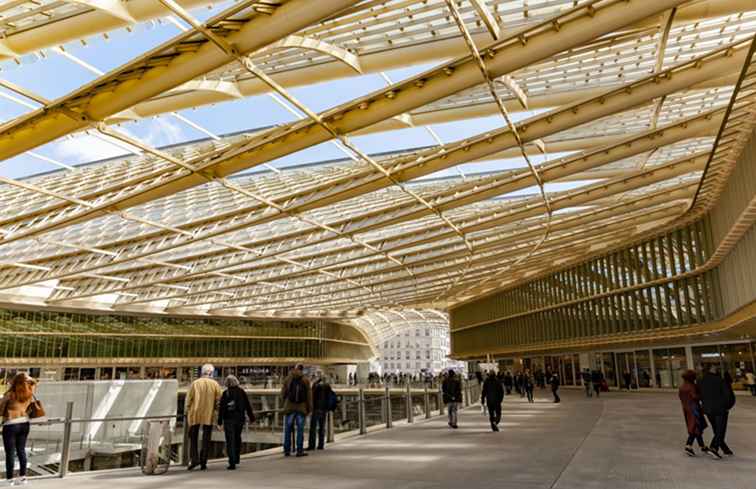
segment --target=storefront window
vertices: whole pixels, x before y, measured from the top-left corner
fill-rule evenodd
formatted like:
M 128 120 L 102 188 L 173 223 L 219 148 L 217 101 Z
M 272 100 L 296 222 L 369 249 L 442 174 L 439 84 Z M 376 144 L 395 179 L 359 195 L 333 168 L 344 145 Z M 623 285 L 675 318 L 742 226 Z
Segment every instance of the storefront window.
M 656 385 L 663 388 L 675 388 L 679 386 L 681 376 L 687 368 L 686 356 L 684 348 L 673 348 L 669 349 L 659 349 L 653 350 L 656 374 Z
M 635 351 L 636 368 L 634 373 L 636 378 L 637 383 L 640 388 L 648 388 L 652 387 L 652 376 L 651 361 L 648 350 Z
M 711 367 L 722 368 L 721 356 L 718 345 L 707 345 L 705 346 L 696 346 L 692 348 L 694 366 L 699 375 L 699 376 L 710 369 Z
M 599 364 L 604 375 L 604 377 L 608 385 L 613 387 L 617 387 L 617 375 L 614 354 L 610 352 L 606 352 L 598 354 Z
M 732 378 L 733 382 L 733 388 L 740 390 L 746 390 L 745 374 L 752 366 L 750 348 L 746 342 L 741 344 L 736 344 L 720 345 L 720 356 L 723 366 L 723 371 L 728 372 Z

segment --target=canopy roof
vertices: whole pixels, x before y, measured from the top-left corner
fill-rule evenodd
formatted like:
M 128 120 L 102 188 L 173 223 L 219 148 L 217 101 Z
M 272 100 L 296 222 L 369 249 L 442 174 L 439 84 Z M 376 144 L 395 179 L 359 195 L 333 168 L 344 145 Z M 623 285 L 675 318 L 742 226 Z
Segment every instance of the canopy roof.
M 1 81 L 3 96 L 24 106 L 23 112 L 0 127 L 0 154 L 8 168 L 29 154 L 65 168 L 34 176 L 3 177 L 0 187 L 0 302 L 58 308 L 245 317 L 348 317 L 374 336 L 386 337 L 401 322 L 446 320 L 442 309 L 577 262 L 702 215 L 715 201 L 743 140 L 753 128 L 753 41 L 756 30 L 756 5 L 750 0 L 467 0 L 451 2 L 443 0 L 268 0 L 227 2 L 198 18 L 204 0 L 17 0 L 0 5 L 0 72 L 37 70 L 56 52 L 81 67 L 96 69 L 61 46 L 73 42 L 91 43 L 123 27 L 140 37 L 146 25 L 180 26 L 180 34 L 53 101 L 13 82 Z M 179 111 L 216 104 L 220 118 L 228 104 L 242 104 L 268 93 L 290 112 L 290 119 L 251 129 L 242 124 L 228 135 L 216 135 Z M 77 166 L 36 152 L 82 131 L 121 145 L 129 154 Z M 337 90 L 341 79 L 361 80 L 378 75 L 385 86 L 364 88 L 357 97 L 318 113 L 297 99 L 295 87 Z M 208 136 L 160 148 L 127 129 L 151 117 L 175 117 Z M 346 157 L 312 161 L 307 152 L 331 141 Z M 441 140 L 433 127 L 453 123 L 468 130 L 457 139 Z M 360 147 L 366 137 L 384 138 L 388 150 L 374 155 Z M 385 72 L 402 68 L 412 73 L 395 82 Z M 428 131 L 434 144 L 418 144 L 417 130 Z

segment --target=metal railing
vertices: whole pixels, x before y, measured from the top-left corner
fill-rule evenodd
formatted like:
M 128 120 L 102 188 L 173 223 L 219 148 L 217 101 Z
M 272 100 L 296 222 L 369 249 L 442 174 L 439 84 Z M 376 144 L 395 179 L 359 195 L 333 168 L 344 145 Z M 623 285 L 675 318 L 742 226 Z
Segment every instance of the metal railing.
M 445 408 L 440 390 L 426 386 L 421 389 L 413 389 L 408 384 L 405 389 L 391 389 L 388 385 L 380 389 L 361 387 L 334 390 L 341 399 L 336 411 L 328 413 L 326 421 L 328 443 L 333 442 L 337 434 L 342 433 L 365 435 L 372 428 L 379 426 L 391 429 L 396 421 L 404 419 L 409 424 L 414 423 L 417 415 L 427 419 L 444 414 Z M 35 463 L 35 457 L 45 457 L 46 463 L 37 463 L 47 468 L 34 471 L 41 474 L 39 478 L 64 477 L 69 473 L 73 459 L 73 450 L 77 443 L 80 450 L 79 457 L 91 450 L 93 441 L 85 436 L 85 428 L 101 422 L 105 427 L 114 426 L 118 423 L 128 423 L 142 425 L 151 421 L 166 421 L 183 431 L 182 441 L 175 442 L 176 453 L 173 459 L 183 465 L 188 464 L 188 430 L 184 422 L 186 414 L 130 417 L 73 418 L 74 402 L 67 402 L 65 418 L 50 418 L 45 421 L 32 424 L 32 433 L 41 429 L 62 426 L 62 430 L 51 430 L 47 437 L 38 439 L 37 443 L 48 441 L 47 450 L 39 450 L 32 445 L 29 461 Z M 276 405 L 275 409 L 259 410 L 255 412 L 257 420 L 255 425 L 246 425 L 246 431 L 253 434 L 267 430 L 278 435 L 283 428 L 280 418 L 284 411 Z M 119 443 L 125 451 L 142 452 L 142 432 L 137 428 L 126 438 L 114 437 L 108 441 L 114 447 Z M 472 382 L 463 382 L 463 406 L 474 404 L 480 396 L 480 385 Z M 81 426 L 79 440 L 74 440 L 74 426 Z M 49 443 L 54 440 L 54 449 L 49 451 Z M 81 470 L 89 470 L 85 462 Z M 51 437 L 59 434 L 63 439 Z

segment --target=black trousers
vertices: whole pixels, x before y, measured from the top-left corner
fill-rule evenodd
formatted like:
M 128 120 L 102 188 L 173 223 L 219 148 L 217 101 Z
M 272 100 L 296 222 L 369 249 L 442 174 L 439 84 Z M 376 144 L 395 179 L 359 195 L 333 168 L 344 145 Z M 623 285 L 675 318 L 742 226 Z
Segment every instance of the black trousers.
M 204 466 L 207 464 L 209 448 L 213 427 L 210 425 L 197 425 L 190 426 L 189 432 L 190 444 L 190 463 L 193 465 L 199 465 Z M 202 445 L 200 450 L 198 452 L 199 433 L 202 428 Z
M 727 425 L 727 414 L 717 415 L 711 415 L 707 414 L 706 416 L 713 431 L 713 438 L 710 444 L 710 448 L 717 450 L 721 448 L 726 448 L 727 446 L 725 442 L 726 429 Z
M 323 449 L 325 444 L 325 426 L 327 413 L 323 411 L 314 411 L 310 418 L 310 424 L 308 446 L 309 449 L 316 449 L 316 432 L 317 434 L 317 448 Z
M 593 387 L 595 392 L 598 398 L 599 397 L 600 397 L 601 388 L 601 384 L 595 383 L 594 382 Z
M 558 403 L 561 401 L 560 397 L 558 393 L 558 387 L 552 387 L 552 391 L 554 399 L 554 402 Z
M 26 476 L 27 462 L 25 448 L 30 429 L 30 424 L 27 422 L 15 424 L 4 425 L 2 429 L 2 435 L 5 454 L 6 472 L 6 479 L 13 479 L 15 461 L 14 456 L 18 457 L 20 467 L 19 476 Z
M 687 446 L 692 446 L 693 441 L 697 441 L 699 447 L 705 447 L 705 444 L 702 435 L 697 435 L 689 434 L 686 443 Z
M 720 448 L 727 452 L 731 451 L 726 442 L 726 438 L 729 416 L 729 411 L 726 411 L 724 415 L 723 414 L 724 419 L 720 441 Z
M 240 463 L 240 456 L 242 440 L 242 435 L 243 423 L 235 420 L 224 420 L 224 429 L 226 444 L 226 449 L 230 466 L 234 466 Z
M 496 403 L 490 404 L 487 404 L 489 414 L 489 418 L 492 425 L 496 425 L 500 424 L 502 412 L 502 408 L 501 404 Z

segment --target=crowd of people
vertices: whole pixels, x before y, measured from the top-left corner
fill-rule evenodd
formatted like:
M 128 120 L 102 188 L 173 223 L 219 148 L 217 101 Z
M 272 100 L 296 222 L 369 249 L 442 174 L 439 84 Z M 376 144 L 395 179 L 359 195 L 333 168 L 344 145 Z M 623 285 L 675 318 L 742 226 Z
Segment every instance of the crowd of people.
M 216 368 L 209 364 L 202 367 L 201 376 L 192 383 L 186 399 L 190 462 L 187 468 L 206 470 L 213 428 L 224 431 L 229 470 L 235 470 L 240 462 L 243 427 L 247 421 L 255 422 L 255 414 L 247 395 L 234 375 L 229 375 L 224 379 L 225 391 L 213 377 Z M 736 400 L 729 371 L 720 376 L 717 366 L 712 366 L 699 378 L 694 370 L 684 372 L 678 394 L 681 403 L 688 435 L 683 452 L 689 456 L 697 456 L 692 443 L 697 443 L 700 452 L 717 459 L 733 455 L 726 438 L 730 410 L 734 407 Z M 325 449 L 327 413 L 336 410 L 338 399 L 323 372 L 317 372 L 312 379 L 305 375 L 303 365 L 296 365 L 284 380 L 281 392 L 284 420 L 283 446 L 284 456 L 306 456 L 304 434 L 305 420 L 310 417 L 309 437 L 307 451 Z M 0 402 L 0 411 L 7 480 L 10 485 L 25 485 L 27 472 L 26 442 L 30 431 L 30 421 L 36 417 L 35 411 L 44 411 L 34 395 L 38 382 L 22 371 L 14 376 Z M 481 386 L 481 404 L 487 411 L 492 431 L 497 432 L 501 421 L 503 399 L 514 391 L 529 402 L 534 402 L 534 388 L 550 386 L 556 404 L 560 402 L 559 389 L 561 383 L 557 373 L 525 370 L 514 373 L 508 372 L 476 372 L 475 376 Z M 459 408 L 463 400 L 462 377 L 452 369 L 430 380 L 440 384 L 443 402 L 447 407 L 449 428 L 457 429 Z M 587 397 L 597 396 L 608 387 L 601 371 L 586 369 L 580 373 Z M 376 382 L 409 382 L 409 377 L 370 379 Z M 704 442 L 704 433 L 710 426 L 713 433 L 709 446 Z M 18 476 L 14 478 L 16 459 L 19 464 Z
M 217 428 L 224 431 L 229 470 L 235 470 L 240 462 L 242 433 L 245 421 L 255 422 L 255 415 L 247 395 L 241 387 L 238 379 L 232 375 L 227 376 L 224 382 L 226 390 L 222 390 L 219 384 L 212 378 L 215 370 L 212 364 L 202 366 L 201 377 L 192 383 L 186 399 L 190 449 L 190 462 L 187 469 L 192 470 L 198 467 L 206 471 L 209 452 L 209 446 L 215 419 Z M 304 366 L 298 364 L 286 378 L 281 389 L 281 395 L 283 402 L 284 428 L 283 441 L 284 455 L 289 456 L 294 452 L 297 457 L 307 456 L 304 447 L 304 430 L 306 417 L 310 417 L 309 441 L 307 451 L 325 448 L 325 426 L 327 413 L 336 409 L 337 399 L 330 385 L 322 372 L 316 373 L 313 380 L 304 375 Z M 198 442 L 202 434 L 202 443 Z

